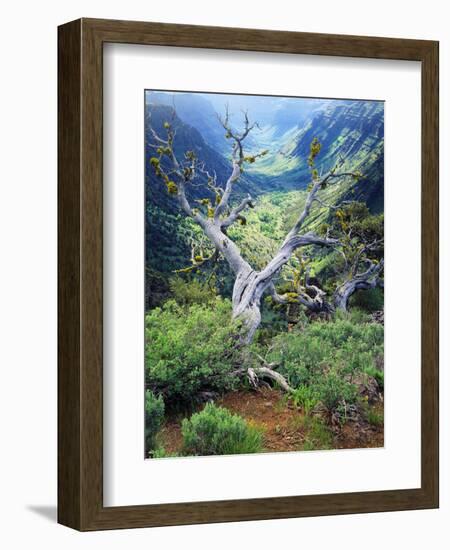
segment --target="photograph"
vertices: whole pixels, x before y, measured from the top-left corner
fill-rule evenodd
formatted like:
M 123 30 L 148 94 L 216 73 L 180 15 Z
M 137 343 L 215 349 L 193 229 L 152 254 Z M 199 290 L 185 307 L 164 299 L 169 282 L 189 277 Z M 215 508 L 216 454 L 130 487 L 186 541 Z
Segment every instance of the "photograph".
M 287 452 L 384 447 L 384 101 L 229 94 L 190 91 L 145 90 L 145 458 L 153 458 Z

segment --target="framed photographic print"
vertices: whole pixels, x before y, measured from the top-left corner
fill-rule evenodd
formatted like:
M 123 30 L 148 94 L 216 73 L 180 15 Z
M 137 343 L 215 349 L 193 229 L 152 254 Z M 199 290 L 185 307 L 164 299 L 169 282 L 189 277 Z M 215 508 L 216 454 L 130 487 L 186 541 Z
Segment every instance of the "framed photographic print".
M 59 27 L 59 247 L 58 522 L 82 531 L 429 508 L 438 507 L 438 43 L 428 41 L 83 19 Z

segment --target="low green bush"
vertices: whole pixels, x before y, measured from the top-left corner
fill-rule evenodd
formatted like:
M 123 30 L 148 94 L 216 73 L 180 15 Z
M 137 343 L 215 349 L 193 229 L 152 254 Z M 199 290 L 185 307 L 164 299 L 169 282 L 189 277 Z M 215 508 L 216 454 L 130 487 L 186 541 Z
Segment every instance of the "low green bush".
M 165 406 L 163 398 L 160 396 L 156 397 L 152 391 L 148 390 L 145 393 L 145 445 L 147 454 L 156 448 L 156 436 L 162 425 L 164 417 Z
M 315 337 L 304 337 L 305 332 L 309 332 L 309 326 L 304 333 L 295 331 L 281 334 L 272 339 L 272 347 L 266 358 L 267 362 L 279 364 L 278 372 L 285 376 L 292 387 L 296 388 L 302 385 L 308 385 L 314 375 L 314 372 L 322 369 L 327 364 L 331 357 L 331 349 L 330 345 L 324 346 L 320 339 Z
M 338 319 L 349 321 L 354 324 L 362 324 L 367 323 L 371 321 L 371 317 L 369 313 L 363 309 L 355 306 L 351 308 L 351 309 L 347 311 L 337 310 L 335 313 L 335 317 Z
M 312 417 L 306 417 L 304 425 L 305 433 L 305 439 L 301 450 L 322 450 L 331 449 L 334 447 L 333 442 L 333 435 L 329 427 L 320 418 Z
M 189 306 L 193 304 L 204 304 L 214 302 L 216 298 L 216 291 L 214 287 L 197 279 L 183 279 L 180 275 L 169 278 L 169 283 L 170 291 L 175 301 L 180 305 L 185 306 Z
M 346 405 L 355 404 L 358 398 L 358 393 L 356 385 L 344 379 L 344 377 L 335 371 L 330 371 L 324 375 L 316 377 L 313 382 L 312 386 L 319 400 L 329 412 L 336 410 L 345 414 L 345 409 Z
M 372 425 L 377 427 L 382 426 L 384 422 L 384 418 L 383 414 L 372 409 L 367 410 L 367 421 Z
M 180 455 L 176 453 L 170 453 L 166 451 L 163 447 L 159 447 L 157 448 L 151 452 L 151 457 L 154 458 L 168 458 L 179 457 Z
M 267 360 L 280 365 L 279 371 L 285 376 L 293 387 L 308 385 L 317 373 L 321 373 L 327 368 L 336 367 L 345 374 L 350 374 L 375 366 L 376 357 L 383 353 L 384 334 L 383 326 L 375 323 L 354 324 L 351 320 L 338 318 L 332 321 L 318 321 L 302 327 L 300 331 L 294 330 L 288 333 L 281 334 L 273 338 Z
M 317 392 L 314 387 L 309 386 L 301 385 L 293 391 L 290 397 L 293 404 L 303 410 L 303 412 L 307 415 L 312 411 L 319 401 L 319 396 Z
M 230 373 L 235 367 L 238 353 L 239 325 L 231 320 L 231 305 L 229 301 L 216 297 L 213 308 L 207 305 L 193 304 L 184 308 L 172 301 L 167 302 L 162 308 L 156 308 L 145 317 L 145 361 L 147 386 L 156 393 L 163 395 L 167 407 L 183 407 L 194 403 L 202 391 L 215 391 L 222 392 L 233 388 L 237 381 Z
M 365 372 L 376 373 L 377 381 L 381 380 L 382 373 L 375 367 L 379 356 L 383 354 L 384 332 L 382 325 L 367 322 L 357 323 L 353 321 L 351 315 L 343 313 L 331 321 L 317 321 L 277 336 L 271 341 L 271 348 L 266 358 L 268 362 L 272 362 L 278 365 L 277 369 L 287 380 L 294 389 L 293 399 L 296 399 L 299 407 L 315 407 L 314 400 L 320 401 L 330 412 L 341 409 L 345 412 L 346 406 L 354 404 L 358 401 L 357 388 L 353 380 L 358 374 Z
M 384 305 L 384 293 L 382 289 L 377 287 L 372 289 L 356 291 L 350 298 L 349 303 L 349 308 L 357 307 L 362 309 L 370 313 L 383 309 Z
M 384 389 L 384 373 L 383 371 L 376 368 L 376 367 L 371 366 L 364 369 L 364 372 L 375 379 L 381 391 L 385 390 Z
M 224 455 L 261 452 L 262 448 L 262 431 L 250 425 L 241 417 L 230 412 L 209 402 L 202 411 L 193 415 L 190 419 L 184 419 L 182 423 L 183 447 L 183 453 L 189 455 Z

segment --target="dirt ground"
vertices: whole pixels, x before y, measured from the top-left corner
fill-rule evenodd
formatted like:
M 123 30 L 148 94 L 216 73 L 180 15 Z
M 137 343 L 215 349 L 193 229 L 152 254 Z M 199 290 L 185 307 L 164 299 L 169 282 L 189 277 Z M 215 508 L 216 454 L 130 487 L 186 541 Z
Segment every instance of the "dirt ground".
M 262 388 L 257 391 L 237 391 L 229 393 L 217 400 L 216 404 L 226 408 L 232 412 L 240 415 L 253 425 L 263 428 L 264 432 L 264 440 L 263 445 L 266 452 L 298 451 L 303 449 L 303 445 L 308 435 L 308 425 L 302 412 L 287 402 L 286 395 L 275 389 Z M 356 421 L 349 421 L 342 427 L 332 430 L 332 448 L 341 449 L 384 447 L 384 431 L 383 426 L 372 426 L 362 419 Z M 167 419 L 163 428 L 160 433 L 161 442 L 168 453 L 179 453 L 182 446 L 181 426 L 182 416 Z M 383 410 L 381 403 L 377 408 L 381 414 Z

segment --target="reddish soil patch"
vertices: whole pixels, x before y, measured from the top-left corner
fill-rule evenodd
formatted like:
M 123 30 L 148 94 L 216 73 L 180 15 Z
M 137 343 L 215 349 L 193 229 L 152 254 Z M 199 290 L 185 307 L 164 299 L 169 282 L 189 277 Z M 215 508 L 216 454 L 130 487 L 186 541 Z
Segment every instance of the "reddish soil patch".
M 164 425 L 158 435 L 158 439 L 161 438 L 162 445 L 166 452 L 170 454 L 173 453 L 179 453 L 181 449 L 182 445 L 181 422 L 183 418 L 174 418 L 166 420 Z
M 220 405 L 239 415 L 249 422 L 264 429 L 264 447 L 268 452 L 279 451 L 294 451 L 299 449 L 304 441 L 304 432 L 302 424 L 302 414 L 297 410 L 288 406 L 285 395 L 278 390 L 263 388 L 257 391 L 238 391 L 227 394 L 216 402 Z
M 232 412 L 240 415 L 253 425 L 263 428 L 264 432 L 264 440 L 263 445 L 266 452 L 298 451 L 302 449 L 307 436 L 303 413 L 287 402 L 285 394 L 275 389 L 262 388 L 257 391 L 237 391 L 229 393 L 217 400 L 216 404 L 226 408 Z M 375 427 L 362 420 L 357 422 L 349 422 L 341 428 L 334 430 L 333 441 L 333 448 L 349 448 L 382 447 L 384 443 L 384 433 L 383 426 Z M 161 443 L 168 453 L 179 453 L 182 446 L 181 425 L 182 417 L 178 416 L 166 420 L 165 424 L 160 433 Z

